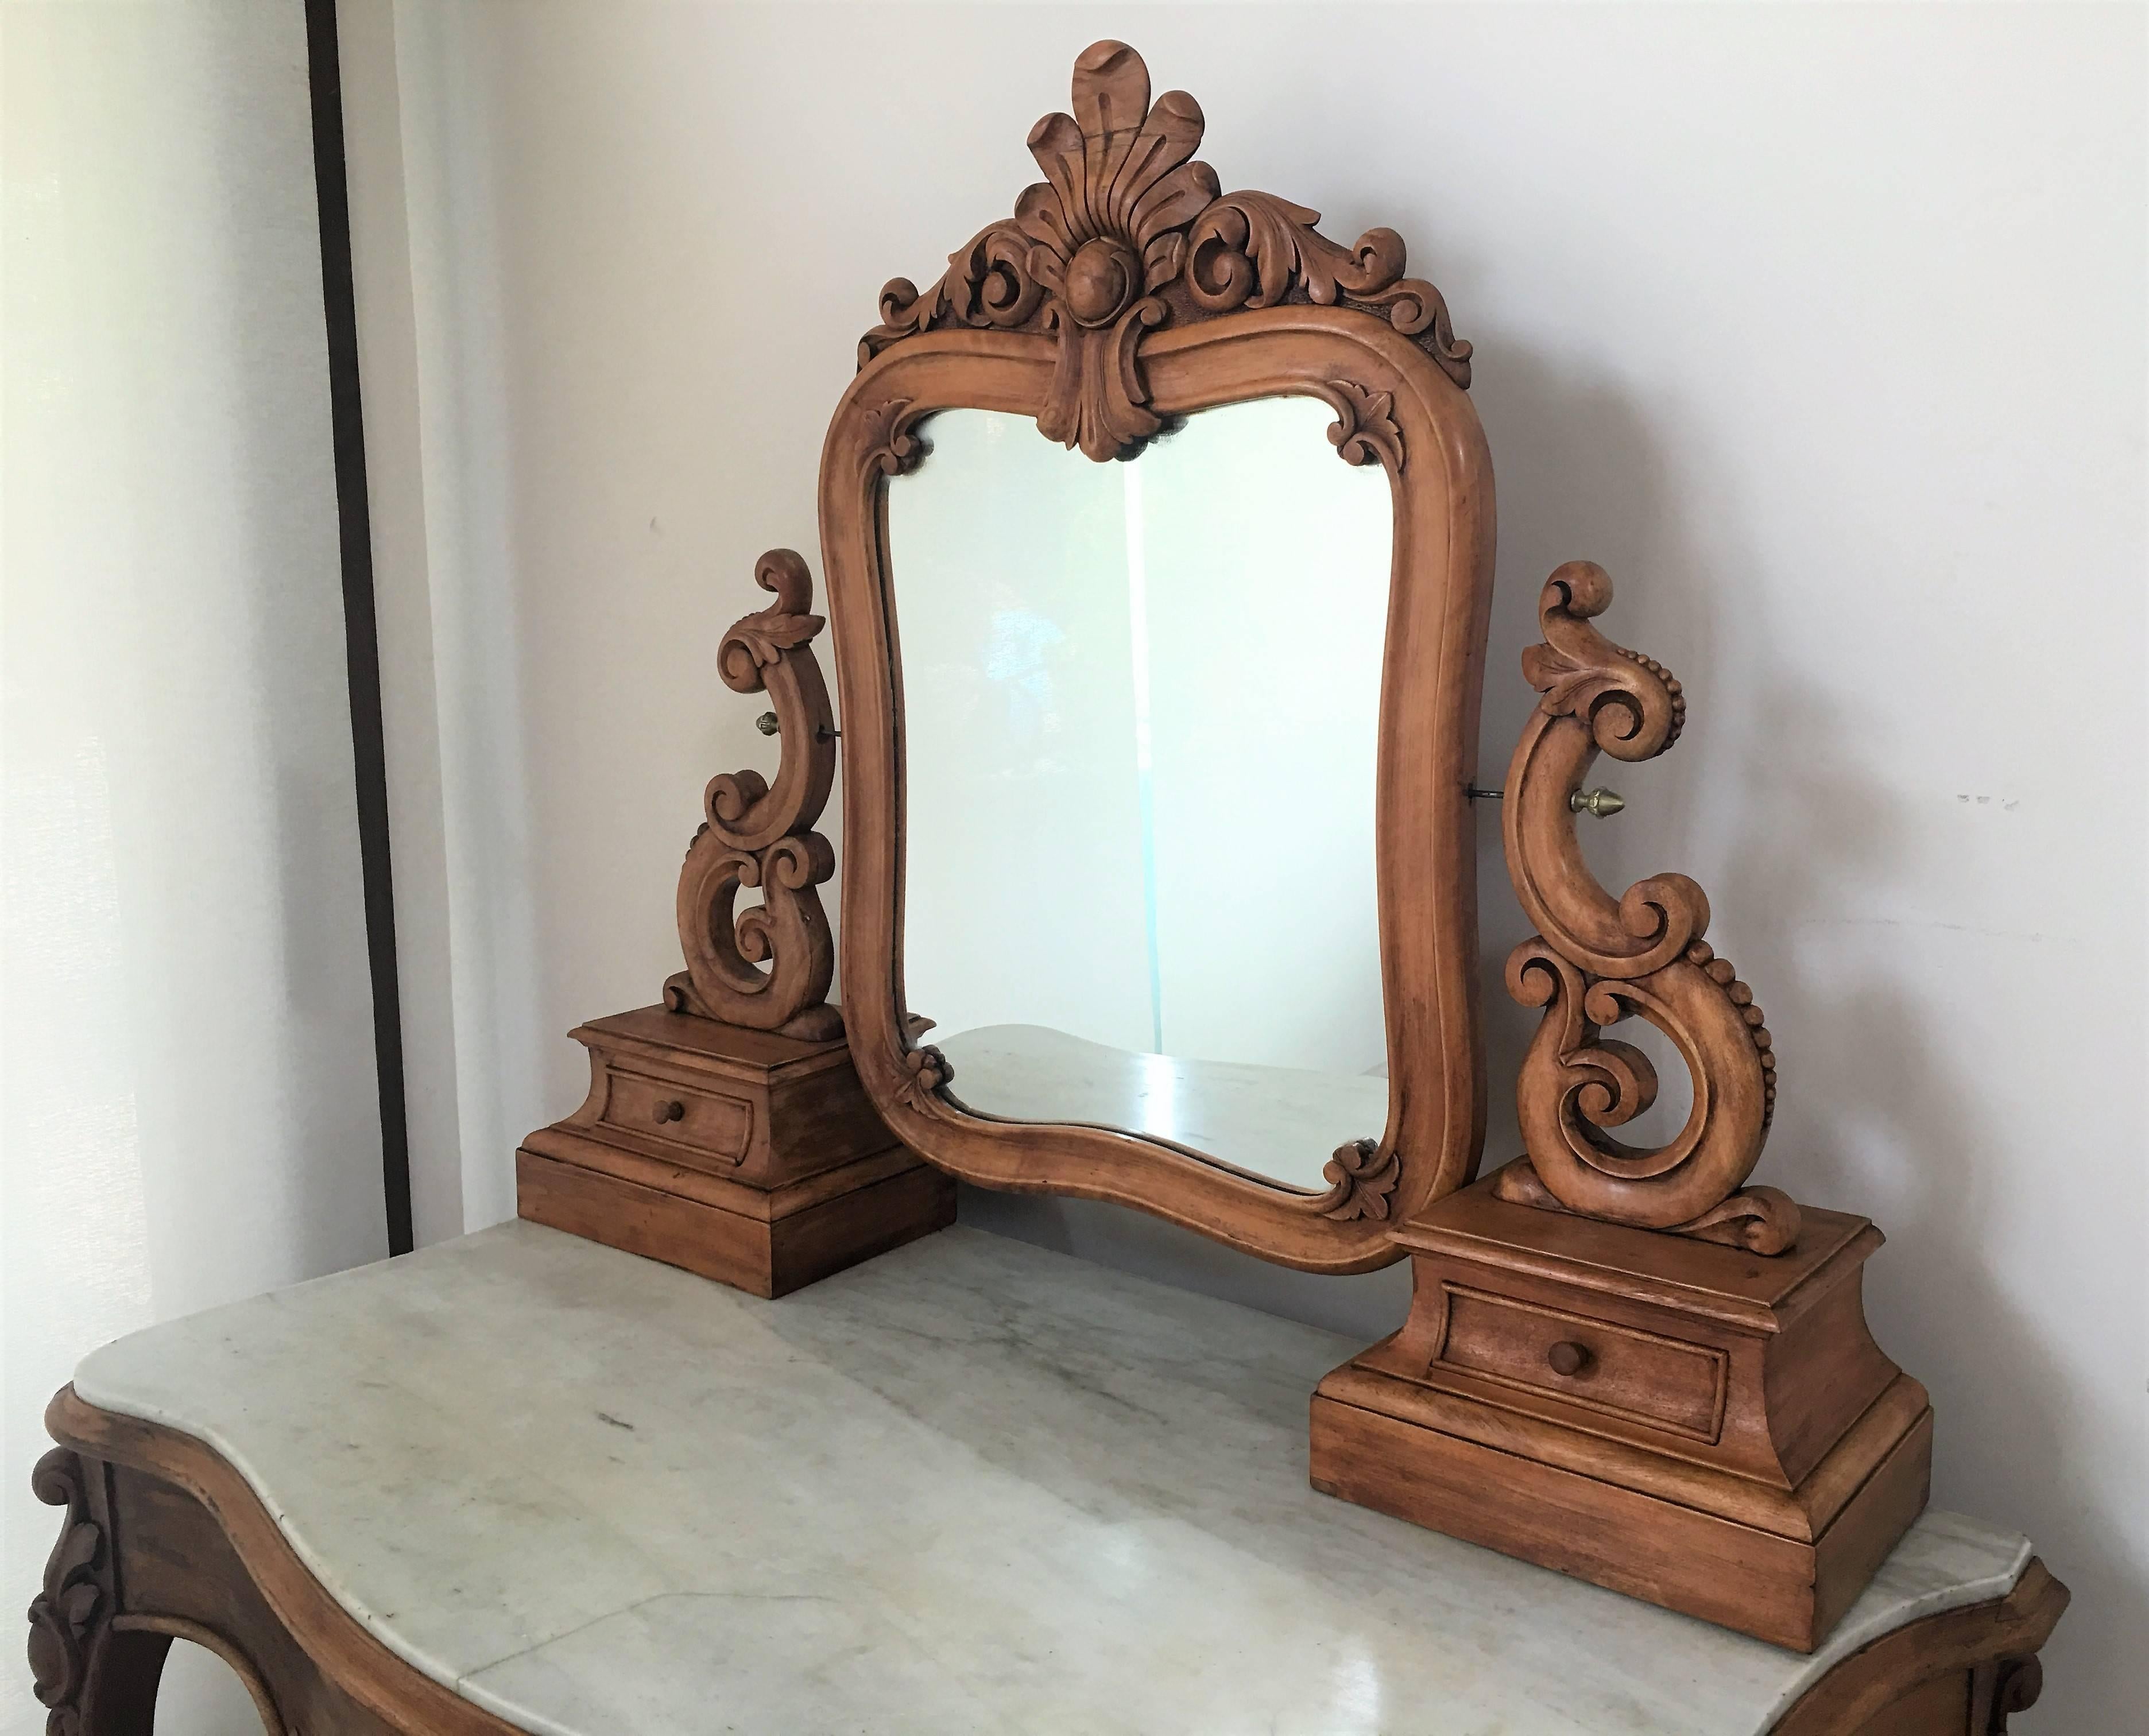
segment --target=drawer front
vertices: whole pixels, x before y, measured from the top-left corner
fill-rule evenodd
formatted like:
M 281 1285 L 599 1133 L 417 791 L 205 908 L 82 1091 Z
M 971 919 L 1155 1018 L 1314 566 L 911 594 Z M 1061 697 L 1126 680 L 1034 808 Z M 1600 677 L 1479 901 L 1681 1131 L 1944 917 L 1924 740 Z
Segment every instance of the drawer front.
M 693 1157 L 719 1160 L 727 1167 L 737 1165 L 747 1155 L 752 1127 L 752 1106 L 747 1101 L 710 1093 L 615 1065 L 609 1069 L 609 1086 L 601 1120 L 604 1124 L 679 1148 L 678 1161 L 691 1162 Z
M 1446 1326 L 1437 1364 L 1606 1414 L 1713 1443 L 1721 1432 L 1729 1359 L 1723 1351 L 1605 1321 L 1445 1283 Z

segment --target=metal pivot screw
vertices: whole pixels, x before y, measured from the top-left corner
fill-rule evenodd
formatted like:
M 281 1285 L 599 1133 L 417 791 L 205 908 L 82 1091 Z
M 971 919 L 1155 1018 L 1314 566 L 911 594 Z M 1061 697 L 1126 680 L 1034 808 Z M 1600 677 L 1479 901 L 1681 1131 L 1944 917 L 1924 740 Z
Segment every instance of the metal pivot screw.
M 1585 813 L 1599 818 L 1608 818 L 1622 811 L 1626 805 L 1623 798 L 1615 791 L 1601 787 L 1594 789 L 1576 791 L 1570 795 L 1569 803 L 1570 810 L 1579 814 Z
M 756 726 L 759 732 L 766 736 L 773 736 L 778 733 L 780 729 L 780 720 L 777 712 L 772 710 L 761 714 L 756 720 Z

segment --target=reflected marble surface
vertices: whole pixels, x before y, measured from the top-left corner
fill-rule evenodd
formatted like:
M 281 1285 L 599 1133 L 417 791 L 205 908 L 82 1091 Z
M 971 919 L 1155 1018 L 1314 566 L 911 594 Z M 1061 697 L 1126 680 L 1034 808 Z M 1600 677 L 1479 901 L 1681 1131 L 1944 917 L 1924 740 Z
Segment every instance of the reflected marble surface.
M 1386 1079 L 1136 1053 L 1097 1044 L 1041 1025 L 995 1025 L 933 1039 L 955 1069 L 950 1094 L 972 1110 L 1013 1120 L 1095 1125 L 1150 1135 L 1290 1187 L 1320 1193 L 1328 1186 L 1321 1170 L 1338 1146 L 1355 1138 L 1379 1138 L 1387 1123 L 1389 1085 Z
M 1904 1621 L 2005 1593 L 2028 1558 L 2026 1540 L 1950 1514 L 1925 1515 L 1819 1655 L 1808 1659 L 1315 1494 L 1306 1484 L 1306 1398 L 1318 1377 L 1359 1347 L 1339 1336 L 961 1227 L 928 1238 L 773 1304 L 533 1225 L 517 1223 L 130 1336 L 88 1357 L 76 1376 L 83 1399 L 199 1436 L 241 1471 L 326 1588 L 403 1658 L 525 1729 L 560 1736 L 711 1732 L 1120 1733 L 1265 1730 L 1306 1736 L 1739 1736 L 1761 1732 L 1835 1660 Z
M 1328 402 L 1288 395 L 1202 410 L 1127 462 L 1099 465 L 1040 439 L 1028 417 L 974 410 L 944 410 L 922 425 L 931 456 L 886 489 L 889 584 L 902 651 L 903 788 L 903 998 L 946 1030 L 1047 1026 L 1101 1045 L 1351 1076 L 1387 1057 L 1376 880 L 1378 742 L 1396 509 L 1385 470 L 1338 462 Z M 1292 1146 L 1271 1171 L 1251 1142 L 1170 1135 L 1230 1165 L 1318 1192 L 1336 1145 L 1384 1128 L 1386 1102 Z M 998 1098 L 993 1114 L 1141 1127 L 1095 1111 L 1082 1087 L 1047 1079 L 1052 1105 Z

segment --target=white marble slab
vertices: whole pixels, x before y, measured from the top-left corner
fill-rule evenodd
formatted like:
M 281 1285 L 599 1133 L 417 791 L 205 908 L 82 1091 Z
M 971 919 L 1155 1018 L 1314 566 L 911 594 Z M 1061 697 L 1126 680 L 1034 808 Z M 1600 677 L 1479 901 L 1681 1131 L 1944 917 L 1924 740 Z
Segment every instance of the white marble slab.
M 1313 1493 L 1304 1481 L 1307 1398 L 1317 1377 L 1357 1347 L 1341 1337 L 970 1230 L 951 1229 L 773 1304 L 532 1225 L 510 1224 L 410 1256 L 144 1331 L 92 1354 L 76 1376 L 85 1400 L 199 1435 L 239 1468 L 330 1591 L 403 1658 L 527 1730 L 548 1733 L 1041 1733 L 1279 1732 L 1314 1736 L 1741 1736 L 1762 1730 L 1838 1657 L 1915 1616 L 2002 1595 L 2027 1561 L 2026 1540 L 1950 1514 L 1922 1518 L 1820 1653 L 1809 1660 Z
M 1388 1120 L 1387 1079 L 1137 1053 L 1095 1043 L 1047 1026 L 1002 1024 L 930 1038 L 954 1066 L 951 1095 L 973 1110 L 1007 1120 L 1095 1125 L 1137 1132 L 1287 1186 L 1318 1193 L 1329 1186 L 1322 1170 L 1339 1146 L 1356 1138 L 1380 1138 Z

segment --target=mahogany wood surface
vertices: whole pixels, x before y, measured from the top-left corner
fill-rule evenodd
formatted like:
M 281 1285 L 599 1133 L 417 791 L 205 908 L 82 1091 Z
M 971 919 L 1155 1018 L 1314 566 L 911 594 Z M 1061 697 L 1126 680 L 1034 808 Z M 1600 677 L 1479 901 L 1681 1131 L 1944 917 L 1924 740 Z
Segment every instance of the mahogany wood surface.
M 1532 1208 L 1502 1198 L 1497 1175 L 1452 1196 L 1396 1234 L 1414 1260 L 1413 1310 L 1403 1329 L 1324 1379 L 1312 1406 L 1311 1481 L 1326 1492 L 1804 1652 L 1817 1647 L 1926 1502 L 1932 1418 L 1924 1389 L 1883 1356 L 1865 1326 L 1860 1299 L 1861 1268 L 1881 1238 L 1863 1218 L 1813 1210 L 1796 1249 L 1779 1257 Z
M 735 692 L 768 692 L 783 751 L 774 783 L 753 769 L 716 776 L 704 789 L 703 820 L 690 846 L 678 884 L 676 914 L 687 969 L 665 985 L 672 1008 L 736 1025 L 821 1040 L 841 1035 L 841 1015 L 825 1003 L 833 974 L 833 945 L 816 888 L 835 871 L 833 846 L 814 827 L 833 783 L 836 737 L 825 684 L 810 646 L 824 621 L 810 612 L 812 583 L 804 562 L 794 551 L 779 549 L 766 553 L 757 565 L 756 582 L 775 595 L 776 602 L 735 622 L 718 645 L 721 677 Z M 758 888 L 762 903 L 741 913 L 735 906 L 741 888 Z
M 781 1295 L 954 1221 L 954 1181 L 898 1145 L 859 1086 L 848 1049 L 840 1040 L 813 1041 L 653 1007 L 591 1021 L 571 1034 L 590 1049 L 593 1083 L 585 1103 L 566 1120 L 529 1135 L 516 1155 L 519 1215 L 771 1297 Z
M 1889 1633 L 1847 1658 L 1809 1690 L 1779 1722 L 1770 1736 L 1906 1736 L 2006 1735 L 2012 1714 L 2028 1711 L 2040 1697 L 2043 1673 L 2036 1656 L 2071 1601 L 2068 1589 L 2033 1557 L 2014 1588 L 2003 1599 L 1933 1616 Z
M 61 1509 L 61 1536 L 31 1616 L 30 1654 L 36 1685 L 56 1736 L 148 1736 L 164 1652 L 174 1637 L 205 1644 L 231 1664 L 252 1695 L 269 1736 L 502 1736 L 514 1727 L 436 1683 L 390 1650 L 336 1603 L 301 1562 L 257 1496 L 220 1456 L 191 1436 L 88 1406 L 67 1387 L 54 1397 L 45 1421 L 58 1447 L 39 1467 L 38 1492 Z M 2041 1678 L 2036 1656 L 2066 1607 L 2067 1592 L 2034 1560 L 2006 1598 L 1912 1623 L 1851 1655 L 1815 1684 L 1778 1723 L 1774 1736 L 1990 1736 L 2034 1702 Z
M 1107 41 L 1077 60 L 1072 114 L 1047 116 L 1030 139 L 1046 179 L 966 246 L 928 291 L 893 282 L 824 442 L 820 483 L 821 535 L 846 733 L 843 971 L 848 1037 L 867 1091 L 903 1141 L 952 1173 L 996 1188 L 1073 1195 L 1136 1206 L 1270 1260 L 1316 1271 L 1361 1271 L 1398 1258 L 1386 1228 L 1470 1179 L 1482 1140 L 1483 1067 L 1477 1000 L 1474 828 L 1469 811 L 1493 549 L 1493 483 L 1484 437 L 1465 391 L 1469 365 L 1432 285 L 1404 277 L 1401 238 L 1376 229 L 1348 249 L 1317 234 L 1316 214 L 1260 192 L 1224 194 L 1208 166 L 1191 159 L 1203 130 L 1200 107 L 1180 91 L 1151 102 L 1148 73 L 1131 48 Z M 900 553 L 888 547 L 886 484 L 924 457 L 930 415 L 957 407 L 1022 414 L 1093 460 L 1126 455 L 1174 419 L 1246 400 L 1292 394 L 1319 397 L 1337 412 L 1330 438 L 1346 462 L 1382 465 L 1390 480 L 1395 517 L 1377 778 L 1377 892 L 1391 1090 L 1388 1125 L 1377 1143 L 1340 1149 L 1322 1193 L 1295 1191 L 1110 1129 L 989 1120 L 949 1100 L 947 1059 L 914 1036 L 902 974 L 905 787 L 935 771 L 904 757 Z
M 1543 641 L 1524 652 L 1523 674 L 1543 697 L 1517 740 L 1502 803 L 1506 853 L 1517 899 L 1538 932 L 1510 954 L 1506 980 L 1515 999 L 1546 1010 L 1518 1074 L 1516 1099 L 1527 1155 L 1502 1175 L 1502 1198 L 1779 1255 L 1798 1240 L 1801 1214 L 1788 1196 L 1772 1188 L 1744 1189 L 1773 1119 L 1778 1067 L 1770 1033 L 1749 988 L 1704 939 L 1711 914 L 1703 888 L 1683 873 L 1653 874 L 1615 898 L 1596 883 L 1575 836 L 1584 782 L 1600 751 L 1633 762 L 1667 752 L 1688 722 L 1683 685 L 1655 660 L 1612 643 L 1590 623 L 1612 603 L 1611 579 L 1592 562 L 1563 565 L 1544 584 L 1538 607 Z M 1649 1108 L 1658 1087 L 1653 1065 L 1642 1050 L 1603 1031 L 1633 1015 L 1647 1020 L 1672 1041 L 1693 1075 L 1692 1109 L 1681 1130 L 1657 1149 L 1630 1148 L 1608 1132 Z

